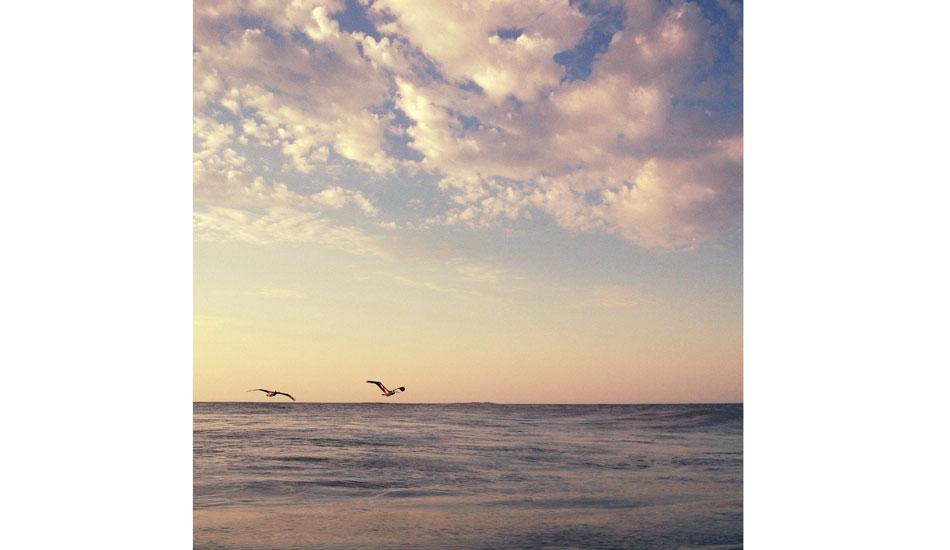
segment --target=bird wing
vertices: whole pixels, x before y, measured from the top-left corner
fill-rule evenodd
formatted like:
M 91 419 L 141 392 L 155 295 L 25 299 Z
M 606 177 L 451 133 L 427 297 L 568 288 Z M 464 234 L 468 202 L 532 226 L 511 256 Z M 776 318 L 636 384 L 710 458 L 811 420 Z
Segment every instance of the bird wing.
M 284 395 L 290 398 L 294 401 L 296 400 L 289 394 L 282 392 L 274 392 L 277 394 Z
M 387 392 L 390 391 L 386 389 L 386 388 L 381 382 L 368 380 L 367 383 L 371 383 L 376 384 L 383 392 Z
M 248 392 L 253 391 L 257 391 L 270 392 L 270 390 L 262 389 L 250 389 L 252 390 L 247 390 Z

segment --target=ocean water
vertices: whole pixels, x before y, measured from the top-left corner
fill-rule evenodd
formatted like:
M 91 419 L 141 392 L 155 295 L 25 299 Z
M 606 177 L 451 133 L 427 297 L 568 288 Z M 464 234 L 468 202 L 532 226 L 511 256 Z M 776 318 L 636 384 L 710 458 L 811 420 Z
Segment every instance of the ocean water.
M 743 405 L 545 405 L 368 403 L 364 404 L 270 403 L 194 403 L 194 548 L 199 549 L 591 549 L 741 549 L 743 540 Z

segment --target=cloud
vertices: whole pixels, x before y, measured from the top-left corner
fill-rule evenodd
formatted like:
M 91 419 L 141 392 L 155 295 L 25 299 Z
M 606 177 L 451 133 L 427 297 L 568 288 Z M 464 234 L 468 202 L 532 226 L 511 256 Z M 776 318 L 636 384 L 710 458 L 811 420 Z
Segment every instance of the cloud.
M 284 205 L 305 235 L 311 222 L 294 214 L 316 204 L 336 208 L 352 204 L 371 217 L 410 203 L 410 199 L 375 205 L 356 181 L 411 187 L 413 175 L 437 182 L 412 199 L 425 201 L 423 224 L 485 227 L 547 215 L 567 231 L 601 231 L 646 247 L 694 247 L 742 230 L 741 4 L 727 0 L 704 4 L 643 0 L 598 5 L 553 0 L 538 2 L 419 0 L 379 0 L 360 3 L 376 32 L 346 31 L 339 21 L 345 2 L 201 2 L 195 5 L 195 130 L 196 200 L 259 201 L 259 206 Z M 596 43 L 604 46 L 589 55 L 590 72 L 561 64 L 562 54 Z M 342 172 L 359 173 L 361 178 L 340 178 L 315 194 L 312 182 Z M 241 237 L 263 239 L 273 230 L 259 228 Z
M 207 116 L 196 115 L 194 118 L 193 130 L 193 134 L 196 140 L 201 142 L 202 147 L 195 155 L 196 160 L 208 160 L 213 158 L 232 142 L 232 137 L 235 133 L 235 129 L 230 124 L 220 123 Z
M 336 208 L 342 207 L 348 204 L 356 204 L 367 216 L 375 216 L 379 210 L 359 191 L 348 190 L 338 186 L 332 186 L 310 196 L 314 202 Z
M 240 3 L 196 2 L 195 63 L 196 94 L 201 105 L 219 104 L 241 118 L 240 128 L 266 146 L 275 147 L 289 159 L 291 168 L 301 173 L 312 173 L 317 165 L 326 161 L 331 150 L 344 157 L 383 171 L 392 167 L 384 152 L 385 121 L 372 111 L 373 107 L 385 101 L 388 91 L 386 80 L 359 53 L 356 38 L 341 31 L 331 16 L 345 7 L 343 2 Z
M 580 39 L 586 26 L 583 16 L 566 1 L 514 2 L 423 0 L 378 0 L 371 5 L 370 11 L 387 22 L 380 26 L 383 32 L 402 37 L 417 47 L 431 60 L 446 79 L 455 84 L 475 83 L 494 103 L 501 103 L 510 95 L 524 102 L 533 100 L 541 90 L 557 86 L 565 71 L 554 60 L 555 53 L 571 47 Z M 512 28 L 520 29 L 518 37 L 503 37 L 499 31 Z
M 217 206 L 210 206 L 205 208 L 197 208 L 193 215 L 194 236 L 197 240 L 222 242 L 236 241 L 262 245 L 279 242 L 315 243 L 361 255 L 390 256 L 380 239 L 357 228 L 336 225 L 313 213 L 299 210 L 293 207 L 276 206 L 267 208 L 262 214 L 249 210 Z
M 203 163 L 196 162 L 194 168 L 194 197 L 198 202 L 232 205 L 283 205 L 288 206 L 304 202 L 305 198 L 290 190 L 286 184 L 279 182 L 268 183 L 263 177 L 259 176 L 251 180 L 247 174 L 239 170 L 227 169 L 206 169 Z

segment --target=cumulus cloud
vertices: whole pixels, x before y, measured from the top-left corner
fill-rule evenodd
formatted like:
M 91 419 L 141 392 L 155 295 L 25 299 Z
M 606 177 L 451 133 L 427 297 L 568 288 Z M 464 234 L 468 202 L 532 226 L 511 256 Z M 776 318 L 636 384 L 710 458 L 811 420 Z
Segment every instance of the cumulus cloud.
M 472 82 L 481 88 L 492 101 L 500 104 L 510 95 L 521 101 L 532 101 L 540 91 L 557 86 L 563 74 L 563 68 L 554 61 L 554 53 L 570 48 L 581 38 L 587 23 L 580 12 L 566 1 L 513 2 L 442 0 L 378 0 L 371 5 L 371 11 L 387 22 L 379 26 L 383 32 L 403 37 L 422 51 L 435 63 L 442 75 L 452 83 L 461 84 Z M 510 29 L 516 29 L 518 36 L 512 36 Z
M 585 4 L 556 0 L 526 2 L 491 0 L 367 0 L 359 3 L 376 32 L 348 25 L 343 0 L 267 2 L 198 0 L 195 5 L 195 155 L 197 199 L 258 201 L 306 212 L 313 204 L 334 208 L 352 204 L 371 217 L 382 212 L 353 181 L 404 185 L 416 175 L 430 176 L 422 224 L 488 226 L 513 223 L 537 216 L 548 216 L 566 230 L 606 232 L 646 247 L 690 247 L 710 242 L 741 229 L 742 171 L 741 58 L 741 3 L 725 0 L 701 5 L 687 1 L 636 0 Z M 559 55 L 585 47 L 603 28 L 603 8 L 617 15 L 583 79 L 569 74 Z M 366 176 L 338 180 L 327 188 L 326 177 L 343 170 Z M 307 233 L 307 222 L 291 215 L 300 231 Z M 260 238 L 270 231 L 259 227 L 250 233 Z M 389 201 L 389 209 L 411 203 Z
M 276 148 L 287 157 L 291 168 L 302 173 L 312 173 L 317 165 L 326 161 L 330 151 L 382 171 L 391 167 L 384 153 L 385 120 L 372 112 L 373 107 L 383 102 L 388 95 L 388 84 L 359 53 L 356 38 L 340 31 L 338 23 L 330 17 L 345 7 L 344 2 L 289 2 L 285 3 L 233 2 L 210 2 L 202 0 L 195 5 L 195 80 L 202 106 L 216 103 L 241 118 L 240 127 L 264 145 Z
M 379 210 L 359 191 L 348 190 L 338 186 L 331 186 L 311 196 L 312 200 L 317 203 L 337 208 L 343 207 L 348 204 L 353 204 L 360 208 L 364 213 L 370 216 L 375 216 Z
M 259 176 L 252 179 L 242 171 L 236 170 L 221 170 L 207 169 L 200 163 L 196 163 L 194 173 L 195 178 L 194 193 L 195 198 L 198 202 L 233 205 L 282 205 L 289 206 L 302 202 L 303 198 L 289 189 L 287 185 L 279 182 L 267 182 L 264 178 Z

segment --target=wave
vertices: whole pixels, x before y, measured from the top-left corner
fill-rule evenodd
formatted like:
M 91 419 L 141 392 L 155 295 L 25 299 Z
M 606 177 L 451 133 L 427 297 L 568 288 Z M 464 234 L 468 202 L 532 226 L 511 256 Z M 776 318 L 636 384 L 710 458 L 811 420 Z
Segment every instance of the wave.
M 743 404 L 730 404 L 728 405 L 681 405 L 646 409 L 633 417 L 637 420 L 657 423 L 656 429 L 668 429 L 672 427 L 705 427 L 728 423 L 739 422 L 743 421 Z
M 300 456 L 277 456 L 273 457 L 267 457 L 269 460 L 307 463 L 326 462 L 330 459 L 326 457 Z
M 385 441 L 376 439 L 340 438 L 307 438 L 306 441 L 318 447 L 325 447 L 344 448 L 370 446 L 373 447 L 389 447 L 404 446 L 403 442 L 396 440 Z

